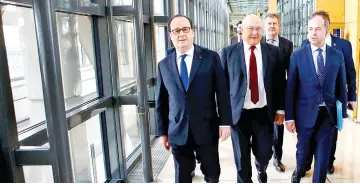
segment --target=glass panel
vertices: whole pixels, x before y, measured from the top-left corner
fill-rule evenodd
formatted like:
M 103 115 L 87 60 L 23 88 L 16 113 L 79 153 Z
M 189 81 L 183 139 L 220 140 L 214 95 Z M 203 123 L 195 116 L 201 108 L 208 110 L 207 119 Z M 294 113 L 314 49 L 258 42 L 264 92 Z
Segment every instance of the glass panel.
M 23 166 L 24 176 L 26 184 L 27 183 L 54 183 L 53 173 L 52 170 L 52 166 L 50 165 L 46 165 L 42 166 Z M 44 148 L 49 148 L 49 144 L 47 143 L 41 146 Z
M 179 4 L 178 0 L 173 0 L 173 9 L 174 15 L 179 14 Z
M 120 88 L 121 88 L 131 83 L 135 82 L 136 78 L 136 73 L 135 46 L 134 39 L 133 24 L 132 22 L 122 21 L 118 21 L 116 22 L 117 32 L 116 36 L 117 46 L 118 58 L 119 78 Z
M 26 183 L 54 183 L 52 167 L 51 165 L 47 165 L 43 166 L 23 166 L 23 168 L 25 180 Z
M 11 5 L 5 5 L 1 7 L 4 35 L 11 82 L 15 111 L 16 119 L 19 133 L 20 132 L 36 124 L 45 120 L 45 115 L 42 85 L 39 62 L 36 35 L 34 24 L 34 18 L 32 9 L 28 8 L 19 7 Z
M 105 167 L 102 136 L 102 132 L 100 120 L 98 115 L 97 115 L 77 126 L 69 131 L 70 148 L 71 154 L 74 179 L 74 183 L 101 183 L 106 181 Z
M 113 5 L 132 5 L 132 1 L 134 0 L 113 0 L 112 3 L 113 1 Z
M 120 121 L 122 128 L 123 132 L 121 133 L 122 137 L 123 142 L 124 141 L 125 145 L 125 149 L 126 157 L 127 157 L 139 146 L 141 141 L 140 136 L 140 127 L 139 122 L 137 116 L 137 112 L 136 105 L 124 105 L 119 108 L 120 117 Z
M 164 8 L 164 0 L 154 0 L 153 3 L 154 16 L 155 15 L 160 16 L 165 15 Z
M 165 58 L 166 54 L 165 36 L 165 27 L 155 26 L 155 30 L 156 36 L 155 35 L 156 41 L 155 39 L 156 55 L 156 63 L 158 63 L 163 59 Z
M 97 91 L 95 62 L 93 37 L 91 21 L 91 17 L 62 13 L 56 13 L 59 42 L 60 59 L 61 61 L 64 96 L 65 100 L 66 110 L 73 108 L 97 97 L 98 95 Z

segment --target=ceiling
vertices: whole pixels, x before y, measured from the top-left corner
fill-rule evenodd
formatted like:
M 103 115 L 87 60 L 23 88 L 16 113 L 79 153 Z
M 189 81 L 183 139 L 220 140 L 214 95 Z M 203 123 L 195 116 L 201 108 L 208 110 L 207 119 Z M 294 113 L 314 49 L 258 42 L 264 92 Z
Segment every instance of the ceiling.
M 261 13 L 267 12 L 268 8 L 268 0 L 227 0 L 231 12 L 230 17 L 230 22 L 234 24 L 243 19 L 247 14 L 252 14 L 250 13 L 256 14 L 259 8 Z
M 262 13 L 268 10 L 268 0 L 227 0 L 233 13 L 238 13 L 245 14 L 256 13 L 256 12 L 259 7 Z

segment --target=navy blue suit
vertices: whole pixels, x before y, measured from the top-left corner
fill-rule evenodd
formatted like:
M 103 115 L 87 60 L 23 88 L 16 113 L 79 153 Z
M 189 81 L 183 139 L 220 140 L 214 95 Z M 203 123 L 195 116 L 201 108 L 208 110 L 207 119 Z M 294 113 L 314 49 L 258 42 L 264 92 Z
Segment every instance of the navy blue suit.
M 304 171 L 307 159 L 311 146 L 311 142 L 315 141 L 315 156 L 316 160 L 313 178 L 313 182 L 325 182 L 326 178 L 326 172 L 331 150 L 331 144 L 337 121 L 336 100 L 340 100 L 343 105 L 343 117 L 346 118 L 346 104 L 347 100 L 345 67 L 344 60 L 342 53 L 334 48 L 326 46 L 325 77 L 322 87 L 318 80 L 310 44 L 304 47 L 292 53 L 286 87 L 286 120 L 295 120 L 295 124 L 298 138 L 296 157 L 297 161 L 297 169 L 300 173 Z M 322 94 L 327 107 L 320 107 L 320 95 Z
M 348 101 L 356 101 L 356 73 L 352 56 L 352 48 L 351 43 L 347 40 L 336 37 L 332 35 L 331 34 L 331 38 L 332 42 L 331 47 L 333 47 L 342 52 L 342 53 L 344 57 L 346 73 L 346 81 L 348 89 L 347 98 L 348 96 Z M 332 143 L 332 147 L 331 152 L 329 166 L 332 166 L 334 162 L 335 158 L 336 146 L 338 134 L 338 131 L 335 131 Z M 313 153 L 311 152 L 310 156 L 309 154 L 309 159 L 307 169 L 311 168 L 312 159 L 313 157 Z M 304 47 L 309 44 L 309 40 L 307 39 L 303 41 L 301 47 Z
M 247 109 L 243 109 L 245 101 L 245 96 L 248 88 L 247 79 L 248 77 L 245 60 L 244 47 L 243 41 L 229 46 L 223 49 L 221 53 L 222 64 L 226 75 L 227 81 L 230 91 L 230 97 L 232 112 L 232 130 L 231 134 L 237 172 L 237 182 L 251 182 L 251 164 L 250 149 L 252 148 L 254 154 L 257 162 L 256 166 L 258 171 L 265 172 L 272 154 L 273 124 L 277 110 L 284 110 L 285 76 L 285 71 L 281 63 L 277 47 L 261 42 L 261 49 L 263 69 L 263 74 L 258 78 L 263 77 L 266 96 L 266 106 L 262 108 Z M 252 136 L 252 144 L 249 143 Z
M 224 71 L 221 65 L 220 58 L 216 52 L 194 45 L 194 53 L 189 80 L 189 88 L 185 90 L 179 75 L 179 71 L 177 67 L 176 52 L 172 52 L 158 64 L 158 73 L 156 93 L 156 110 L 157 132 L 158 136 L 168 136 L 169 141 L 175 161 L 176 173 L 176 182 L 191 182 L 191 172 L 193 168 L 194 156 L 194 150 L 198 154 L 201 161 L 201 169 L 205 176 L 205 180 L 209 182 L 218 180 L 220 173 L 220 169 L 218 153 L 219 125 L 231 125 L 231 111 L 229 93 L 226 83 Z M 218 104 L 218 113 L 217 111 L 216 104 Z

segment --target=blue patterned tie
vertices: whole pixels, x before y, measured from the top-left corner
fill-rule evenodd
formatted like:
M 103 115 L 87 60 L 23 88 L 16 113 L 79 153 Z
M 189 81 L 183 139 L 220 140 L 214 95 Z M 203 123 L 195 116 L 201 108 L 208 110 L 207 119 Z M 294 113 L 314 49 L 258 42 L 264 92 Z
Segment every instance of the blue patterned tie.
M 180 71 L 180 76 L 182 80 L 185 90 L 189 89 L 188 88 L 188 85 L 189 81 L 187 67 L 185 61 L 185 59 L 187 55 L 186 54 L 182 54 L 184 55 L 181 55 Z
M 325 68 L 324 59 L 322 53 L 323 50 L 320 48 L 317 49 L 318 53 L 317 60 L 318 69 L 317 76 L 319 81 L 321 85 L 322 87 L 324 82 Z M 323 95 L 321 92 L 320 97 L 320 104 L 322 104 L 324 102 Z

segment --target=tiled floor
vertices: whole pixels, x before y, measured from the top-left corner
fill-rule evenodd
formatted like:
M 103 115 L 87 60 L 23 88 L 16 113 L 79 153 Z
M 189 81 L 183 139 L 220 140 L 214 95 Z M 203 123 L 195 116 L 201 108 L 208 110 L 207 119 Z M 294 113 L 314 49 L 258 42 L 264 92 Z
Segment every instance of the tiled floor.
M 335 165 L 335 173 L 332 175 L 328 175 L 328 182 L 339 183 L 360 182 L 360 126 L 347 119 L 344 123 L 344 129 L 339 134 Z M 277 172 L 272 164 L 272 159 L 267 170 L 268 178 L 268 182 L 273 183 L 289 183 L 290 181 L 291 175 L 296 165 L 295 153 L 296 149 L 296 134 L 292 134 L 285 130 L 284 144 L 283 148 L 284 152 L 282 160 L 286 168 L 286 173 L 281 173 Z M 225 183 L 232 182 L 236 182 L 236 170 L 230 138 L 226 141 L 220 143 L 219 151 L 220 153 L 221 171 L 220 182 Z M 157 180 L 159 182 L 174 182 L 174 169 L 172 156 L 170 156 L 159 176 Z M 196 175 L 193 180 L 193 182 L 204 182 L 203 177 L 198 164 L 196 170 Z M 300 181 L 303 183 L 310 183 L 311 181 L 313 169 L 306 174 L 306 176 Z M 253 182 L 258 182 L 255 166 L 253 164 Z M 252 157 L 252 162 L 254 161 L 254 157 Z

